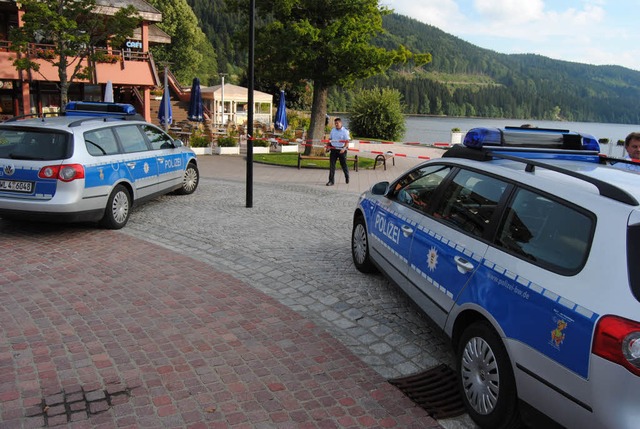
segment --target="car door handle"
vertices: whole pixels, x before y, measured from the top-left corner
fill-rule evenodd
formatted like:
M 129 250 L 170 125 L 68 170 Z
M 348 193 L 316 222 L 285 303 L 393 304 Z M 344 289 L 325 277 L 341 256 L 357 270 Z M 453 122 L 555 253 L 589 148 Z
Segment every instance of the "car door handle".
M 126 164 L 128 167 L 133 169 L 134 167 L 135 169 L 136 163 L 134 162 L 130 162 Z
M 409 237 L 414 232 L 413 228 L 412 228 L 407 225 L 403 225 L 401 228 L 402 232 L 405 237 Z
M 162 157 L 158 157 L 157 160 L 158 162 L 162 163 L 164 160 L 164 158 Z
M 455 262 L 458 270 L 461 274 L 465 274 L 470 271 L 473 270 L 474 266 L 472 263 L 463 258 L 459 256 L 455 256 L 454 259 Z

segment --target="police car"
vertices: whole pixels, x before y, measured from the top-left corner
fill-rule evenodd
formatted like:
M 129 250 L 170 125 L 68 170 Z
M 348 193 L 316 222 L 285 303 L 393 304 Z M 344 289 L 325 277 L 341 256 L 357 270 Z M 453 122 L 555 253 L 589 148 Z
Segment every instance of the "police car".
M 615 161 L 600 155 L 596 138 L 564 130 L 518 128 L 501 129 L 481 128 L 468 131 L 463 146 L 450 149 L 441 157 L 418 165 L 393 182 L 379 182 L 361 196 L 353 217 L 352 252 L 355 267 L 364 273 L 379 269 L 401 288 L 452 338 L 460 387 L 469 416 L 482 428 L 518 427 L 525 409 L 536 409 L 567 428 L 638 428 L 640 417 L 640 262 L 640 174 L 610 166 Z
M 131 105 L 106 103 L 72 102 L 67 105 L 65 116 L 10 120 L 0 124 L 0 217 L 54 221 L 100 221 L 106 228 L 119 229 L 127 224 L 133 204 L 173 191 L 183 194 L 191 194 L 196 190 L 199 180 L 196 156 L 192 151 L 157 127 L 143 120 Z

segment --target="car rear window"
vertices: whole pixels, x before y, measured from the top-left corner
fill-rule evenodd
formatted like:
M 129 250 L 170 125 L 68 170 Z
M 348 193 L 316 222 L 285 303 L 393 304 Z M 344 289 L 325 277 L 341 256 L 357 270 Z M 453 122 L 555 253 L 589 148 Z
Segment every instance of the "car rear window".
M 71 157 L 70 134 L 59 132 L 54 132 L 44 129 L 6 128 L 0 128 L 0 158 L 11 159 L 34 160 L 43 160 L 47 161 L 56 160 L 62 160 Z
M 100 156 L 117 154 L 119 151 L 118 144 L 111 128 L 105 128 L 86 132 L 84 135 L 85 145 L 89 154 L 96 156 Z
M 593 217 L 564 203 L 524 189 L 519 189 L 509 205 L 501 227 L 498 232 L 497 244 L 508 251 L 558 273 L 568 275 L 577 273 L 584 263 L 588 253 L 595 225 L 595 221 Z

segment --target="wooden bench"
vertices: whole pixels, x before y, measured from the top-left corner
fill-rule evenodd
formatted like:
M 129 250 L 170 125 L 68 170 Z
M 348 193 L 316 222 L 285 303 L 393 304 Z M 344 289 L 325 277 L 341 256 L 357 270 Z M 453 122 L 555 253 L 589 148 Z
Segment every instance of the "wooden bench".
M 329 157 L 327 156 L 308 156 L 300 154 L 298 154 L 298 164 L 297 162 L 298 169 L 300 169 L 302 160 L 322 160 L 329 161 Z M 358 171 L 358 155 L 354 155 L 354 157 L 352 158 L 347 157 L 347 163 L 351 162 L 355 163 L 353 167 L 356 172 Z
M 384 166 L 384 170 L 386 170 L 386 160 L 388 159 L 392 159 L 393 166 L 395 166 L 395 158 L 392 152 L 387 152 L 385 153 L 376 155 L 373 169 L 375 170 L 376 164 L 377 166 L 379 162 L 380 163 Z

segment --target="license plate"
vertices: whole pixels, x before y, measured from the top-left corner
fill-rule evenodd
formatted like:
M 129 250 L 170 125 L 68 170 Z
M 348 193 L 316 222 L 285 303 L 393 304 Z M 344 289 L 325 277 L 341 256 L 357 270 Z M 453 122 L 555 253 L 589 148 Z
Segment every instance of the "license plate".
M 31 193 L 33 189 L 33 182 L 17 181 L 0 180 L 0 191 L 18 192 L 25 193 Z

